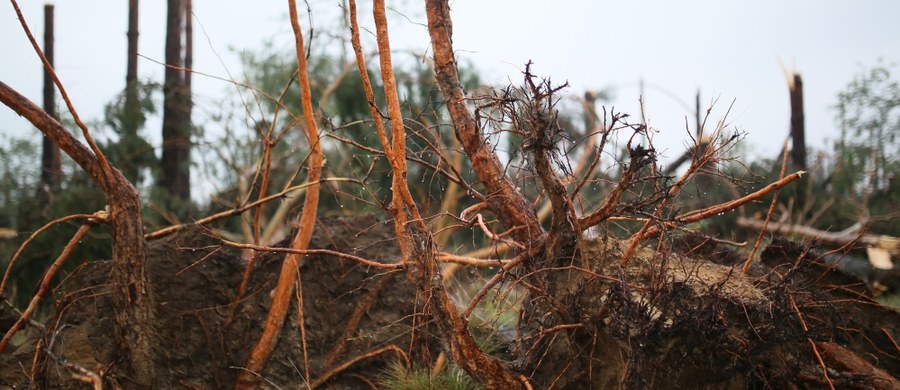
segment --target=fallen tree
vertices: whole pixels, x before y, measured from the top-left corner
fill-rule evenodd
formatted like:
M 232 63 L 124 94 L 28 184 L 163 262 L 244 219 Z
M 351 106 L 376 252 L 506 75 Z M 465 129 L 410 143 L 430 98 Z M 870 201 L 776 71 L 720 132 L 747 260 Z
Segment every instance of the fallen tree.
M 401 378 L 425 367 L 429 382 L 448 369 L 447 358 L 485 388 L 793 388 L 898 387 L 900 314 L 875 302 L 863 283 L 824 264 L 808 247 L 776 240 L 742 273 L 744 259 L 710 238 L 678 233 L 684 226 L 733 210 L 800 179 L 802 172 L 795 172 L 737 199 L 684 213 L 678 199 L 697 174 L 723 163 L 737 136 L 725 134 L 724 121 L 694 146 L 691 163 L 677 179 L 660 173 L 653 145 L 637 143 L 639 137 L 650 139 L 646 125 L 629 123 L 626 115 L 611 113 L 586 133 L 601 140 L 587 142 L 587 169 L 569 170 L 566 135 L 555 107 L 562 87 L 534 75 L 528 63 L 521 83 L 471 103 L 462 89 L 454 55 L 449 1 L 427 0 L 426 11 L 434 58 L 434 72 L 456 136 L 478 180 L 472 184 L 460 180 L 457 167 L 426 166 L 465 185 L 474 203 L 447 216 L 424 215 L 409 187 L 408 122 L 402 111 L 394 75 L 384 2 L 375 1 L 373 16 L 386 111 L 378 105 L 361 46 L 355 1 L 349 3 L 351 38 L 379 149 L 366 147 L 389 162 L 391 194 L 382 219 L 329 219 L 316 224 L 320 175 L 324 163 L 306 70 L 305 52 L 294 2 L 290 1 L 303 103 L 303 124 L 310 152 L 304 205 L 290 241 L 274 245 L 230 241 L 195 226 L 213 223 L 214 217 L 148 235 L 151 270 L 145 274 L 141 226 L 124 215 L 111 194 L 111 223 L 132 227 L 131 235 L 117 234 L 114 245 L 130 244 L 142 251 L 130 260 L 149 280 L 146 286 L 114 276 L 127 262 L 115 250 L 112 262 L 99 262 L 73 277 L 40 337 L 3 359 L 4 367 L 32 367 L 5 373 L 6 383 L 67 387 L 69 377 L 95 385 L 215 388 L 374 386 L 388 367 L 398 366 Z M 436 245 L 433 218 L 451 218 L 444 230 L 478 235 L 507 248 L 488 259 L 463 256 Z M 128 188 L 113 169 L 102 168 L 102 153 L 73 146 L 72 152 L 104 189 Z M 440 267 L 449 262 L 488 269 L 486 280 L 472 279 L 467 296 L 450 290 Z M 110 324 L 106 318 L 112 310 L 131 310 L 120 301 L 142 285 L 148 317 Z M 109 330 L 162 335 L 153 350 L 99 342 Z M 489 140 L 503 131 L 519 142 L 509 158 L 519 164 L 518 176 L 509 175 Z M 627 141 L 610 180 L 595 175 L 595 168 L 610 146 L 605 141 L 614 136 Z M 517 312 L 509 330 L 489 320 L 476 325 L 476 311 L 493 304 L 499 312 Z M 542 225 L 535 208 L 545 200 L 551 221 Z M 453 150 L 431 147 L 442 165 Z M 233 248 L 254 252 L 245 264 Z M 223 218 L 257 207 L 242 204 Z M 127 352 L 127 365 L 116 364 L 121 351 Z M 485 338 L 502 347 L 487 349 Z M 146 382 L 154 372 L 161 380 Z
M 783 235 L 796 235 L 808 240 L 814 240 L 839 246 L 856 246 L 876 248 L 886 251 L 894 255 L 900 255 L 900 238 L 861 232 L 859 225 L 837 232 L 826 231 L 803 225 L 772 222 L 766 225 L 762 221 L 741 217 L 735 223 L 740 227 L 755 230 L 763 229 L 765 225 L 772 233 Z

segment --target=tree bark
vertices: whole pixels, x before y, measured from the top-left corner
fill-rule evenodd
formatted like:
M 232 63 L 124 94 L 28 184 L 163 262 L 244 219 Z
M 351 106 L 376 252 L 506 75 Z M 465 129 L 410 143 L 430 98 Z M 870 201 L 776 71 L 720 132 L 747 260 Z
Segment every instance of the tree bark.
M 50 138 L 44 135 L 42 145 L 41 174 L 41 182 L 48 192 L 58 189 L 62 180 L 61 159 L 61 154 L 59 149 Z M 54 60 L 54 5 L 47 4 L 44 8 L 44 52 L 48 62 L 52 67 Z M 56 107 L 56 98 L 54 82 L 49 72 L 45 69 L 43 73 L 43 108 L 50 116 L 58 120 L 59 116 Z
M 392 68 L 390 43 L 384 1 L 376 0 L 373 6 L 381 72 L 391 125 L 391 136 L 389 140 L 379 109 L 375 103 L 374 94 L 360 41 L 356 2 L 351 0 L 349 4 L 351 39 L 362 84 L 377 133 L 392 171 L 392 202 L 389 209 L 394 219 L 395 230 L 409 278 L 417 287 L 422 301 L 426 303 L 425 314 L 433 317 L 449 347 L 453 359 L 475 378 L 490 388 L 520 388 L 520 383 L 504 365 L 483 353 L 468 330 L 468 324 L 444 289 L 436 261 L 436 252 L 433 235 L 425 224 L 412 198 L 406 181 L 407 169 L 405 158 L 405 129 L 395 79 Z
M 163 137 L 160 185 L 167 194 L 167 205 L 180 218 L 186 218 L 191 195 L 190 186 L 190 153 L 191 149 L 190 136 L 190 96 L 185 84 L 184 59 L 182 55 L 183 46 L 185 5 L 184 0 L 168 0 L 165 59 L 167 67 L 165 71 L 162 138 Z
M 805 119 L 803 103 L 803 83 L 800 74 L 793 74 L 793 81 L 789 83 L 790 89 L 791 117 L 791 134 L 792 142 L 791 157 L 796 170 L 807 171 L 807 158 L 805 140 Z M 795 204 L 798 210 L 803 210 L 804 206 L 807 202 L 807 192 L 805 186 L 796 186 Z
M 187 95 L 190 96 L 191 92 L 192 74 L 191 72 L 193 61 L 193 39 L 192 16 L 192 0 L 184 0 L 185 4 L 184 25 L 185 25 L 184 32 L 185 41 L 184 42 L 185 47 L 184 52 L 184 65 L 185 69 L 184 74 L 184 80 L 183 85 Z M 188 117 L 190 117 L 192 101 L 188 100 L 189 105 L 187 109 L 188 113 Z
M 136 388 L 150 388 L 156 376 L 153 349 L 153 318 L 153 301 L 149 285 L 149 279 L 145 272 L 145 256 L 140 204 L 137 192 L 134 188 L 117 169 L 101 162 L 103 157 L 94 154 L 83 145 L 56 120 L 29 100 L 0 81 L 0 101 L 28 120 L 48 137 L 88 173 L 105 194 L 109 208 L 109 221 L 112 231 L 112 260 L 110 279 L 114 289 L 113 300 L 119 345 L 128 358 Z
M 448 1 L 444 0 L 426 0 L 426 7 L 429 32 L 434 52 L 434 65 L 436 78 L 453 121 L 456 134 L 471 162 L 473 170 L 486 190 L 488 207 L 508 229 L 515 229 L 510 234 L 515 240 L 526 245 L 542 242 L 543 230 L 538 221 L 533 208 L 507 178 L 497 157 L 490 149 L 468 107 L 460 82 L 452 45 L 452 25 Z

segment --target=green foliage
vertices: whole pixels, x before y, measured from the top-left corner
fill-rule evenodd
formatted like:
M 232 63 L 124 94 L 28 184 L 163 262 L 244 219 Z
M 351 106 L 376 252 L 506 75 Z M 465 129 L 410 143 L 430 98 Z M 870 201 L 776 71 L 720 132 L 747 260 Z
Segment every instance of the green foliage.
M 40 152 L 37 143 L 26 139 L 7 139 L 0 148 L 0 227 L 10 227 L 19 233 L 14 239 L 0 241 L 0 269 L 4 270 L 17 249 L 30 234 L 51 220 L 75 213 L 92 213 L 105 207 L 103 194 L 96 188 L 91 180 L 68 158 L 63 159 L 64 178 L 59 191 L 48 191 L 39 185 Z M 37 237 L 21 255 L 13 271 L 10 285 L 4 293 L 20 304 L 27 302 L 47 267 L 58 255 L 77 229 L 78 221 L 57 226 Z M 57 276 L 59 281 L 87 259 L 105 259 L 111 256 L 108 230 L 103 226 L 96 226 L 87 239 L 78 246 Z
M 355 61 L 327 52 L 316 52 L 309 56 L 311 90 L 326 157 L 325 176 L 365 179 L 366 188 L 356 185 L 325 186 L 320 202 L 323 215 L 356 215 L 368 212 L 380 212 L 390 200 L 391 170 L 386 160 L 373 150 L 381 150 Z M 424 61 L 403 61 L 403 56 L 396 56 L 394 67 L 407 134 L 407 154 L 414 158 L 446 169 L 448 162 L 441 159 L 441 155 L 448 159 L 459 153 L 453 131 L 431 68 Z M 295 80 L 297 67 L 295 54 L 288 50 L 280 51 L 267 44 L 260 51 L 242 53 L 247 83 L 261 91 L 254 98 L 254 108 L 260 111 L 257 123 L 273 124 L 275 133 L 292 126 L 302 126 L 300 93 Z M 410 160 L 407 178 L 413 196 L 428 215 L 438 214 L 450 181 L 423 165 Z M 308 153 L 302 131 L 291 130 L 276 147 L 273 154 L 273 175 L 270 179 L 270 188 L 282 188 L 293 175 L 297 166 L 302 166 Z M 386 107 L 380 74 L 369 71 L 376 102 L 383 111 Z M 245 163 L 255 164 L 261 153 L 259 131 L 254 139 L 247 141 L 252 157 L 242 158 Z M 463 67 L 463 83 L 471 89 L 479 85 L 479 79 L 471 67 Z M 466 159 L 460 159 L 462 166 L 456 167 L 468 182 L 476 182 Z M 379 118 L 389 130 L 390 124 L 386 118 Z M 474 200 L 466 196 L 461 202 L 471 204 Z M 342 140 L 348 140 L 359 146 L 350 145 Z M 302 175 L 293 182 L 303 182 Z M 281 104 L 275 101 L 282 95 Z
M 455 366 L 446 367 L 435 375 L 432 375 L 431 369 L 427 367 L 415 367 L 408 369 L 398 362 L 390 364 L 379 380 L 379 385 L 386 389 L 393 390 L 422 390 L 426 389 L 457 390 L 483 389 L 473 379 L 461 369 Z
M 144 180 L 143 171 L 147 168 L 156 169 L 158 162 L 152 146 L 141 135 L 141 129 L 145 126 L 147 115 L 158 112 L 152 95 L 161 90 L 161 86 L 154 83 L 138 83 L 133 92 L 133 101 L 129 101 L 129 89 L 125 90 L 112 101 L 105 106 L 103 124 L 117 136 L 119 140 L 110 142 L 102 148 L 114 166 L 118 167 L 129 180 L 137 186 Z
M 882 63 L 857 75 L 838 96 L 837 119 L 841 129 L 841 136 L 835 147 L 835 160 L 828 183 L 833 194 L 842 195 L 841 199 L 855 201 L 859 205 L 840 205 L 837 210 L 851 210 L 859 215 L 839 215 L 844 218 L 873 218 L 880 233 L 896 235 L 900 234 L 900 226 L 888 220 L 879 220 L 879 217 L 891 215 L 896 219 L 900 202 L 900 136 L 900 84 L 891 77 L 890 69 Z
M 18 216 L 21 210 L 19 201 L 33 197 L 40 175 L 39 168 L 38 145 L 24 139 L 11 139 L 7 137 L 3 137 L 0 147 L 0 226 L 9 228 L 18 229 Z

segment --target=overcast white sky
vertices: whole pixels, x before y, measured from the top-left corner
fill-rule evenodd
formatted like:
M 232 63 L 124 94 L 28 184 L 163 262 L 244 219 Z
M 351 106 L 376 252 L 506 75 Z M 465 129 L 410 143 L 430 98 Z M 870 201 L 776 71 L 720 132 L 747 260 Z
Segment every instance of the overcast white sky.
M 614 102 L 618 110 L 638 115 L 639 80 L 644 79 L 648 120 L 659 132 L 657 143 L 670 157 L 679 154 L 685 137 L 684 120 L 699 88 L 704 104 L 718 97 L 720 115 L 733 99 L 737 99 L 730 118 L 734 126 L 749 133 L 747 140 L 756 154 L 775 154 L 787 133 L 789 118 L 787 86 L 779 62 L 804 75 L 807 137 L 812 146 L 822 148 L 837 136 L 833 109 L 837 94 L 859 70 L 876 65 L 880 57 L 888 64 L 900 64 L 900 2 L 888 0 L 858 2 L 810 0 L 798 1 L 618 1 L 458 0 L 451 2 L 454 24 L 454 43 L 460 57 L 477 65 L 488 81 L 498 85 L 521 80 L 520 70 L 526 61 L 534 60 L 536 72 L 560 82 L 569 80 L 572 95 L 581 96 L 586 89 L 614 88 Z M 57 1 L 56 6 L 56 68 L 83 118 L 100 119 L 103 106 L 124 87 L 127 16 L 126 0 Z M 286 45 L 291 40 L 286 1 L 195 0 L 195 69 L 209 74 L 240 79 L 241 69 L 234 50 L 257 50 L 267 38 Z M 10 3 L 0 4 L 0 79 L 38 103 L 41 99 L 41 68 L 20 27 Z M 423 54 L 429 44 L 422 2 L 405 0 L 388 4 L 398 12 L 391 13 L 391 31 L 395 49 L 414 49 Z M 164 1 L 141 1 L 140 53 L 155 60 L 163 60 L 165 17 Z M 201 106 L 234 92 L 224 81 L 196 76 L 193 89 Z M 317 32 L 337 23 L 341 0 L 310 0 Z M 0 134 L 17 135 L 37 134 L 29 124 L 4 107 L 0 107 Z M 43 3 L 20 1 L 26 19 L 40 42 L 43 29 Z M 142 78 L 162 81 L 163 68 L 143 58 L 139 65 Z M 370 24 L 369 5 L 361 5 L 366 24 Z M 158 135 L 158 120 L 144 131 Z M 900 68 L 893 66 L 895 79 Z

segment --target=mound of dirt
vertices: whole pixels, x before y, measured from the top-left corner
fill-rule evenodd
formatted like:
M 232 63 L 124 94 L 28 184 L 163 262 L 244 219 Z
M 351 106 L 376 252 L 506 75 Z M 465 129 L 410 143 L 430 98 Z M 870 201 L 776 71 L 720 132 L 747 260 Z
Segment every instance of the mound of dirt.
M 329 388 L 358 388 L 375 379 L 387 362 L 411 358 L 431 361 L 434 342 L 421 323 L 415 290 L 402 271 L 387 272 L 335 257 L 312 254 L 300 268 L 306 343 L 302 342 L 296 301 L 292 306 L 277 345 L 264 372 L 258 373 L 267 388 L 298 388 L 308 380 L 317 384 L 327 383 Z M 155 298 L 158 332 L 156 354 L 164 370 L 155 387 L 200 389 L 229 388 L 261 331 L 284 254 L 262 253 L 252 272 L 245 295 L 234 305 L 244 266 L 240 256 L 200 229 L 192 229 L 149 244 L 147 257 Z M 113 322 L 106 278 L 109 264 L 103 261 L 91 263 L 57 303 L 58 312 L 42 345 L 51 345 L 55 360 L 44 354 L 33 373 L 37 388 L 82 389 L 86 385 L 72 379 L 76 365 L 102 375 L 106 383 L 129 389 L 130 379 L 123 375 L 124 358 L 114 355 Z M 380 262 L 396 262 L 401 258 L 390 226 L 370 218 L 320 220 L 310 247 L 336 250 Z M 34 341 L 4 358 L 1 382 L 19 389 L 30 385 Z

